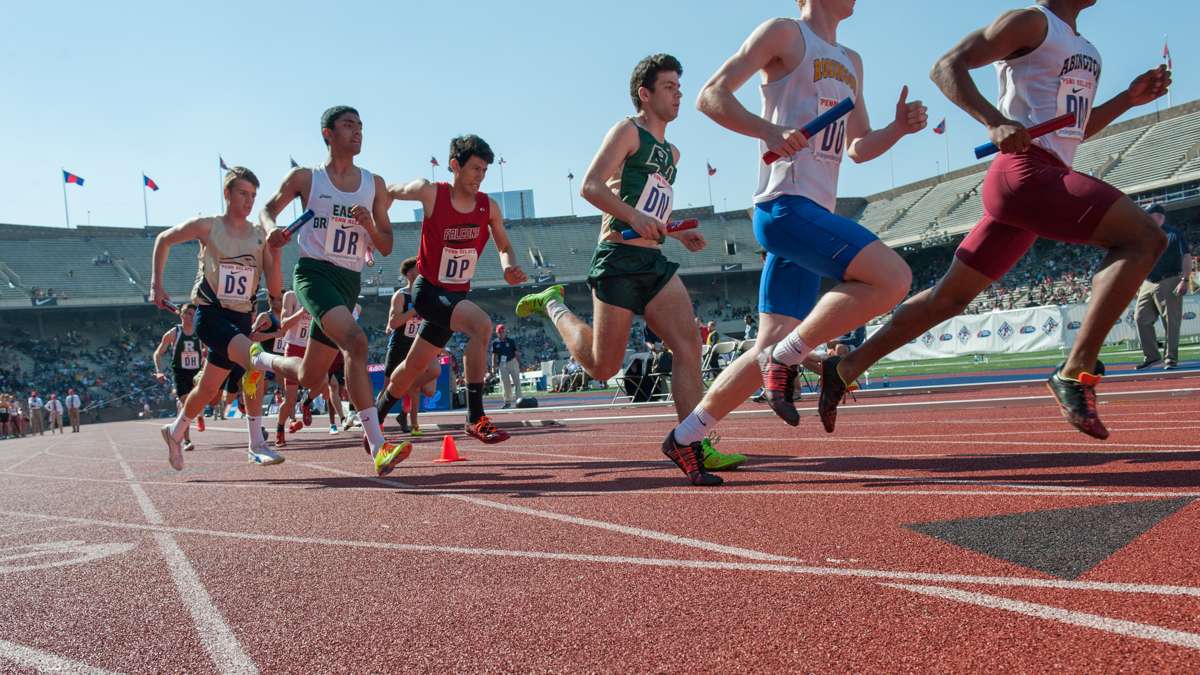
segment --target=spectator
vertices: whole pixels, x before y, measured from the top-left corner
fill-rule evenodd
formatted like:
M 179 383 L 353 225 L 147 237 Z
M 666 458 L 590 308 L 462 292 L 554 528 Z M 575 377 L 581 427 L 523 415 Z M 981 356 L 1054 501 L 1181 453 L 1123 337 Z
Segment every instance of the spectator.
M 745 326 L 743 338 L 745 340 L 756 339 L 758 330 L 756 322 L 752 314 L 746 314 L 744 318 Z
M 44 415 L 43 409 L 44 405 L 43 401 L 38 395 L 37 390 L 31 392 L 27 402 L 28 406 L 31 433 L 36 432 L 40 435 L 44 435 L 43 415 Z
M 49 421 L 50 430 L 52 434 L 56 428 L 60 434 L 64 434 L 62 419 L 64 408 L 62 402 L 58 400 L 56 393 L 51 393 L 48 400 L 45 405 Z
M 1144 360 L 1135 367 L 1140 370 L 1162 362 L 1164 370 L 1178 368 L 1178 352 L 1182 317 L 1183 297 L 1188 291 L 1187 278 L 1191 268 L 1190 246 L 1184 234 L 1177 228 L 1166 223 L 1166 213 L 1162 204 L 1154 204 L 1147 211 L 1168 236 L 1168 244 L 1139 290 L 1136 302 L 1135 319 Z M 1166 347 L 1166 359 L 1162 358 L 1158 345 L 1155 324 L 1160 317 L 1164 324 Z
M 80 432 L 80 420 L 81 400 L 74 388 L 69 388 L 65 403 L 73 433 Z

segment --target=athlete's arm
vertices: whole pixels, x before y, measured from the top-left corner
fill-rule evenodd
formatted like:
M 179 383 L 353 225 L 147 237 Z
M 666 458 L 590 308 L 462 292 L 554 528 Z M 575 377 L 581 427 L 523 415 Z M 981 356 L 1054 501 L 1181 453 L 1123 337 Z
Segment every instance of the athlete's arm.
M 355 213 L 358 222 L 369 232 L 374 248 L 384 256 L 390 255 L 393 248 L 393 231 L 388 212 L 392 202 L 392 198 L 382 177 L 373 174 L 373 179 L 375 183 L 375 191 L 373 203 L 369 212 L 365 209 L 357 209 L 362 213 Z M 364 218 L 371 215 L 370 219 Z
M 1004 59 L 1025 55 L 1041 45 L 1048 31 L 1046 16 L 1036 9 L 1022 9 L 1006 12 L 987 27 L 971 33 L 942 57 L 933 67 L 930 77 L 950 100 L 988 128 L 990 140 L 1004 153 L 1024 152 L 1033 142 L 1023 125 L 1003 116 L 997 108 L 982 95 L 970 75 L 970 71 Z
M 411 317 L 412 311 L 404 311 L 403 291 L 398 290 L 393 293 L 391 298 L 387 326 L 387 332 L 391 332 L 398 329 Z
M 1172 79 L 1171 73 L 1164 64 L 1154 69 L 1144 72 L 1132 81 L 1127 89 L 1101 105 L 1092 108 L 1085 131 L 1085 139 L 1101 131 L 1121 115 L 1136 106 L 1151 102 L 1166 94 Z
M 528 280 L 527 275 L 517 263 L 517 259 L 503 223 L 502 213 L 497 202 L 493 199 L 489 198 L 490 213 L 489 218 L 490 231 L 499 255 L 505 280 L 510 285 L 516 286 Z
M 165 382 L 165 376 L 161 364 L 161 358 L 168 348 L 173 344 L 175 335 L 175 328 L 170 328 L 163 336 L 153 355 L 153 361 L 155 368 L 155 377 L 157 381 L 161 383 Z
M 730 57 L 702 88 L 697 100 L 697 108 L 720 125 L 735 132 L 763 141 L 771 151 L 783 156 L 789 156 L 808 146 L 807 142 L 800 130 L 780 127 L 747 110 L 735 96 L 735 92 L 760 71 L 786 73 L 799 65 L 795 62 L 804 52 L 803 35 L 793 21 L 785 19 L 772 19 L 760 25 L 743 44 L 736 54 Z
M 698 252 L 702 250 L 707 246 L 707 242 L 702 233 L 697 229 L 693 229 L 669 233 L 668 236 L 677 239 L 689 252 Z M 675 164 L 678 166 L 680 159 L 680 152 L 677 147 L 672 144 L 671 146 Z
M 280 316 L 280 331 L 287 332 L 305 314 L 305 310 L 301 307 L 297 307 L 296 297 L 294 291 L 288 291 L 284 293 L 283 304 Z
M 422 178 L 403 184 L 398 183 L 388 186 L 387 190 L 392 199 L 406 201 L 420 201 L 426 215 L 431 214 L 436 201 L 437 188 L 435 183 Z
M 872 130 L 866 105 L 857 105 L 848 115 L 846 130 L 847 155 L 856 163 L 862 163 L 876 158 L 884 154 L 905 135 L 915 133 L 925 128 L 927 121 L 927 110 L 920 100 L 907 102 L 908 86 L 903 85 L 896 107 L 894 119 L 884 129 Z M 847 50 L 859 74 L 857 83 L 856 100 L 862 101 L 864 70 L 861 56 L 853 50 Z
M 635 125 L 631 120 L 625 119 L 615 125 L 606 135 L 581 184 L 581 196 L 602 211 L 629 225 L 643 238 L 658 241 L 668 234 L 663 224 L 625 203 L 607 183 L 610 178 L 617 175 L 626 159 L 637 151 L 639 144 L 639 136 Z
M 263 245 L 264 279 L 268 295 L 268 302 L 271 312 L 278 317 L 282 315 L 282 274 L 280 268 L 280 256 L 276 254 L 275 249 L 268 245 Z
M 276 219 L 279 213 L 298 196 L 304 202 L 311 186 L 311 170 L 307 168 L 294 168 L 287 175 L 277 193 L 268 200 L 260 211 L 260 221 L 268 233 L 268 243 L 276 249 L 287 244 L 287 237 L 277 223 Z
M 159 233 L 155 240 L 152 256 L 152 268 L 150 302 L 165 310 L 165 304 L 171 300 L 162 285 L 162 275 L 171 247 L 178 244 L 194 240 L 205 242 L 211 229 L 211 220 L 204 218 L 194 218 Z

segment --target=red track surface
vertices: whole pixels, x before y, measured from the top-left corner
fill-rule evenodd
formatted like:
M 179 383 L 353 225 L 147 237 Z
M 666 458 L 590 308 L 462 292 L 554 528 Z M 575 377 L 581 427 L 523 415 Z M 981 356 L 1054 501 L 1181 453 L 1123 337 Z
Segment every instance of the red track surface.
M 1011 401 L 1001 408 L 952 407 L 850 414 L 887 398 L 847 405 L 835 435 L 825 435 L 811 416 L 794 430 L 770 417 L 740 414 L 720 426 L 723 450 L 750 453 L 752 462 L 717 489 L 690 488 L 657 451 L 668 423 L 590 410 L 575 417 L 613 416 L 615 420 L 516 430 L 509 443 L 487 447 L 457 435 L 465 464 L 433 465 L 441 437 L 426 437 L 391 479 L 374 479 L 356 436 L 306 432 L 291 438 L 283 466 L 253 467 L 243 459 L 241 422 L 226 422 L 199 435 L 182 474 L 169 469 L 156 426 L 139 422 L 86 427 L 83 433 L 0 443 L 0 671 L 90 667 L 123 672 L 300 671 L 737 671 L 830 670 L 1197 671 L 1200 663 L 1200 508 L 1190 501 L 1077 578 L 1062 578 L 913 531 L 913 523 L 1200 496 L 1197 396 L 1106 402 L 1102 409 L 1113 436 L 1100 443 L 1071 430 L 1045 400 Z M 1110 391 L 1194 387 L 1196 379 L 1130 384 Z M 1037 389 L 1004 389 L 957 397 L 1041 395 Z

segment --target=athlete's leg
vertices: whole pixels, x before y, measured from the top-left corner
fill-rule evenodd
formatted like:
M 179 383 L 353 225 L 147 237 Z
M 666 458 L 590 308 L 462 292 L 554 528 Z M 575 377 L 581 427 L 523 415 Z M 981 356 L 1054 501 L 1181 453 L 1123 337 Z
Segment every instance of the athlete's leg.
M 430 342 L 423 337 L 419 336 L 414 340 L 406 357 L 393 372 L 387 383 L 385 389 L 394 401 L 401 399 L 405 393 L 412 389 L 427 370 L 441 352 L 443 347 Z
M 199 381 L 185 399 L 171 430 L 172 435 L 177 441 L 184 438 L 191 421 L 203 411 L 205 405 L 220 395 L 224 381 L 228 376 L 229 370 L 218 366 L 210 361 L 205 363 L 201 371 Z
M 1061 373 L 1064 378 L 1075 379 L 1083 372 L 1092 373 L 1105 337 L 1125 310 L 1166 246 L 1167 237 L 1150 216 L 1127 197 L 1122 196 L 1108 210 L 1098 224 L 1092 236 L 1092 243 L 1108 249 L 1108 253 L 1093 278 L 1092 295 L 1074 344 Z
M 678 419 L 682 420 L 695 408 L 703 393 L 700 369 L 700 347 L 696 334 L 691 300 L 685 286 L 676 274 L 646 306 L 645 319 L 650 329 L 660 336 L 672 354 L 671 391 Z
M 468 423 L 473 424 L 485 415 L 482 402 L 483 386 L 487 369 L 487 343 L 492 331 L 492 323 L 488 314 L 477 305 L 469 300 L 463 300 L 456 305 L 451 316 L 450 327 L 452 331 L 467 335 L 468 341 L 464 351 L 464 362 L 463 367 L 468 393 Z M 426 364 L 421 363 L 422 370 Z
M 724 418 L 748 399 L 763 383 L 760 354 L 771 349 L 774 345 L 783 339 L 801 323 L 798 318 L 780 314 L 760 314 L 759 319 L 760 330 L 754 347 L 740 355 L 737 359 L 720 373 L 695 409 L 701 411 L 705 418 L 711 420 L 709 427 Z

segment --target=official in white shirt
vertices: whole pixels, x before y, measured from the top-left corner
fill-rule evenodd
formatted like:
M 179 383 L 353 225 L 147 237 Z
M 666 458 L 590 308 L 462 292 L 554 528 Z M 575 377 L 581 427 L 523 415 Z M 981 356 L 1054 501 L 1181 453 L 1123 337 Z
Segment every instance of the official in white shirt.
M 62 421 L 64 406 L 55 393 L 51 393 L 49 399 L 46 403 L 46 409 L 49 417 L 51 434 L 56 428 L 60 434 L 64 433 Z
M 80 432 L 80 422 L 81 400 L 74 388 L 68 388 L 68 395 L 65 399 L 65 403 L 73 433 Z
M 27 401 L 29 414 L 30 428 L 30 433 L 36 432 L 40 435 L 44 435 L 43 406 L 43 401 L 38 395 L 36 391 L 32 391 L 30 396 Z

